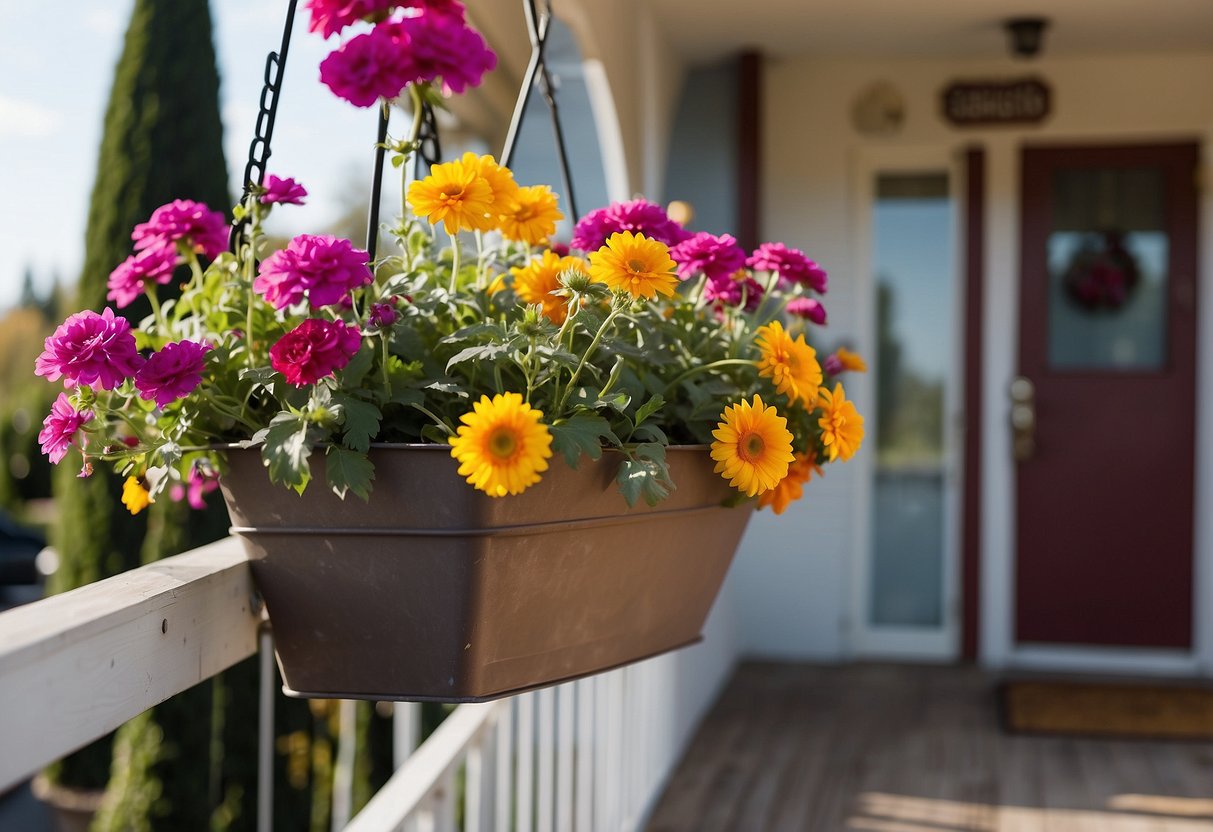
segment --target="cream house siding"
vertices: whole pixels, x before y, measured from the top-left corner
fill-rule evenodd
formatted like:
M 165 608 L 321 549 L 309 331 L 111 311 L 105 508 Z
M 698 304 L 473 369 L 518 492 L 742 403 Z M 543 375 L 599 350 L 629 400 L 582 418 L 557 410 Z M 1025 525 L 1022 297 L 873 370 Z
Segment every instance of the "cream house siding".
M 857 238 L 855 173 L 862 157 L 896 146 L 958 151 L 973 143 L 987 148 L 987 176 L 984 346 L 982 659 L 991 665 L 1073 663 L 1075 655 L 1049 657 L 1014 650 L 1010 635 L 1013 540 L 1013 472 L 1006 422 L 1006 387 L 1013 374 L 1017 347 L 1019 149 L 1025 142 L 1103 143 L 1195 139 L 1204 143 L 1206 160 L 1213 156 L 1213 54 L 1126 55 L 1046 58 L 1032 62 L 940 60 L 875 61 L 778 58 L 765 61 L 764 87 L 762 236 L 802 248 L 828 268 L 833 278 L 826 303 L 831 319 L 822 344 L 853 339 L 869 356 L 873 351 L 873 297 L 868 276 L 860 273 L 859 256 L 869 241 Z M 760 514 L 747 536 L 730 580 L 742 652 L 792 658 L 846 657 L 853 570 L 869 520 L 864 487 L 871 460 L 858 460 L 829 468 L 825 480 L 813 484 L 805 500 L 778 519 Z M 1177 670 L 1200 665 L 1213 670 L 1213 402 L 1213 195 L 1206 172 L 1202 198 L 1200 301 L 1197 521 L 1197 635 L 1195 656 L 1137 656 L 1112 652 L 1085 658 L 1094 666 Z M 939 117 L 939 91 L 952 80 L 1010 78 L 1039 75 L 1053 88 L 1053 114 L 1042 127 L 957 130 Z M 902 130 L 887 139 L 862 137 L 851 125 L 851 106 L 861 91 L 877 80 L 892 82 L 904 96 L 908 113 Z M 870 377 L 851 385 L 863 410 L 874 411 Z

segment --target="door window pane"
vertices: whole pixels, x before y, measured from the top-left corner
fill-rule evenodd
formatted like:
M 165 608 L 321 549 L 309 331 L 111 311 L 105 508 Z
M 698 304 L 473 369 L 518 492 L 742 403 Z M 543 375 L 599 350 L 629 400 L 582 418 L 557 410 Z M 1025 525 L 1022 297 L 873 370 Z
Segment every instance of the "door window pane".
M 917 174 L 887 174 L 878 176 L 874 221 L 874 264 L 878 297 L 877 420 L 869 622 L 874 626 L 936 628 L 944 623 L 945 469 L 947 450 L 945 440 L 946 389 L 955 348 L 955 276 L 952 202 L 949 196 L 946 172 Z
M 1126 169 L 1072 169 L 1056 171 L 1053 183 L 1053 225 L 1048 241 L 1049 296 L 1048 301 L 1048 362 L 1053 369 L 1158 370 L 1166 365 L 1168 240 L 1165 230 L 1165 188 L 1162 172 L 1153 168 Z

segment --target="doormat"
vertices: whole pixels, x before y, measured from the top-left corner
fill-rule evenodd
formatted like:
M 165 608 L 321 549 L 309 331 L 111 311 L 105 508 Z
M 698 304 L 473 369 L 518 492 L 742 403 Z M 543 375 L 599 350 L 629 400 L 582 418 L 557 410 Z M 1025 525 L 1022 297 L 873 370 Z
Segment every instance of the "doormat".
M 999 695 L 1004 729 L 1011 733 L 1164 740 L 1213 740 L 1213 688 L 1106 683 L 1016 681 L 1000 684 Z

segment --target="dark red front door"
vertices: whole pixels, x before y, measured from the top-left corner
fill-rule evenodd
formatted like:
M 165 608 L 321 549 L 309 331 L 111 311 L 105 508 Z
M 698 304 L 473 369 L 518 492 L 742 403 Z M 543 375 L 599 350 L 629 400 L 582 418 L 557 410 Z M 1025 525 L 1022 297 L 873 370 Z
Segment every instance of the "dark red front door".
M 1025 381 L 1013 385 L 1017 481 L 1016 637 L 1018 642 L 1188 648 L 1192 641 L 1193 511 L 1197 260 L 1196 171 L 1199 156 L 1195 144 L 1149 146 L 1028 148 L 1023 153 L 1020 374 Z

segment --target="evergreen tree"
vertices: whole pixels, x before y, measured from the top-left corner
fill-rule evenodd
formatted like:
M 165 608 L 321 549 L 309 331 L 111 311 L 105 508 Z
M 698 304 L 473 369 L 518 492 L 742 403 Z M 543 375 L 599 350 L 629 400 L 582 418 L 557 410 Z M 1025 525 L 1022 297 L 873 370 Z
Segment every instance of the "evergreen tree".
M 109 272 L 132 252 L 131 230 L 159 206 L 178 198 L 200 200 L 218 210 L 229 205 L 218 96 L 219 87 L 207 0 L 136 0 L 109 98 L 88 219 L 84 263 L 73 308 L 104 308 Z M 224 535 L 227 521 L 222 507 L 191 523 L 194 536 L 169 532 L 182 528 L 183 507 L 163 499 L 142 516 L 131 517 L 120 504 L 120 481 L 99 465 L 93 477 L 79 480 L 74 466 L 65 462 L 56 473 L 54 487 L 60 517 L 52 541 L 62 561 L 51 587 L 59 592 L 137 566 L 146 554 L 159 558 Z M 210 734 L 207 716 L 211 713 L 212 685 L 204 684 L 160 707 L 140 725 L 131 728 L 141 740 L 163 738 L 148 762 L 151 772 L 175 756 L 206 766 Z M 203 828 L 207 823 L 208 807 L 197 799 L 197 780 L 183 771 L 155 787 L 154 815 L 169 818 L 162 828 Z M 61 762 L 53 772 L 65 785 L 100 789 L 109 781 L 111 742 L 105 739 Z M 149 307 L 137 304 L 123 311 L 133 320 L 142 319 Z M 146 790 L 146 785 L 126 776 L 125 787 Z M 137 824 L 128 817 L 118 823 Z

